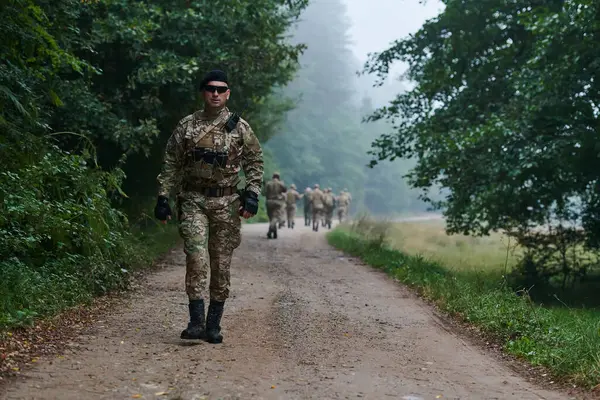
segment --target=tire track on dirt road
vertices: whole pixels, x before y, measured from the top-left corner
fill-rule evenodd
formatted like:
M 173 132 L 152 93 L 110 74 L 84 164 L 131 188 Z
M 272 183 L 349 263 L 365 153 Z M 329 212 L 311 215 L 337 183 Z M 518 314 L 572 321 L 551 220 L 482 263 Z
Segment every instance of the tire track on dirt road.
M 148 275 L 137 291 L 129 296 L 103 320 L 88 329 L 62 358 L 41 358 L 36 366 L 11 383 L 2 397 L 8 399 L 258 399 L 566 399 L 567 395 L 533 386 L 495 358 L 457 336 L 439 320 L 428 306 L 383 273 L 363 265 L 327 245 L 323 230 L 316 234 L 299 219 L 294 230 L 282 229 L 277 240 L 266 240 L 266 224 L 244 225 L 242 246 L 233 254 L 231 299 L 226 303 L 223 321 L 224 344 L 218 345 L 180 340 L 179 335 L 187 321 L 187 301 L 184 289 L 184 255 L 179 247 L 166 260 L 168 267 Z

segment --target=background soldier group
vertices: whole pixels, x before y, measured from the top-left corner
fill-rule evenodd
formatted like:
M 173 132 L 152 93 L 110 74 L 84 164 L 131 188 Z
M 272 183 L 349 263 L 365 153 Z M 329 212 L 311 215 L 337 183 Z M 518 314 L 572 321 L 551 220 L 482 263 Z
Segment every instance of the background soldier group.
M 304 198 L 304 212 L 305 226 L 312 226 L 313 231 L 318 231 L 320 224 L 331 229 L 334 211 L 338 207 L 338 216 L 340 223 L 346 218 L 351 201 L 351 196 L 347 189 L 343 190 L 339 196 L 335 196 L 331 187 L 321 190 L 319 184 L 315 184 L 313 189 L 307 187 L 302 195 L 296 189 L 295 184 L 291 184 L 288 190 L 280 177 L 280 173 L 273 173 L 272 179 L 265 184 L 265 192 L 267 212 L 269 219 L 269 230 L 267 234 L 267 238 L 277 238 L 277 230 L 285 225 L 285 221 L 287 216 L 287 227 L 292 229 L 296 226 L 294 220 L 297 208 L 296 203 L 300 199 Z

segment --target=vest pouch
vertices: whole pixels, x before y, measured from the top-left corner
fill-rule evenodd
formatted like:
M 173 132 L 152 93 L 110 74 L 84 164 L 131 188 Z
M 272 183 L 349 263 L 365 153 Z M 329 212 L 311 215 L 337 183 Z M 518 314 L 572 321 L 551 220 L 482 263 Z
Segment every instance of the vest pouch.
M 221 168 L 225 167 L 228 161 L 228 153 L 224 152 L 215 151 L 209 148 L 193 148 L 192 155 L 194 162 L 204 161 L 202 162 Z

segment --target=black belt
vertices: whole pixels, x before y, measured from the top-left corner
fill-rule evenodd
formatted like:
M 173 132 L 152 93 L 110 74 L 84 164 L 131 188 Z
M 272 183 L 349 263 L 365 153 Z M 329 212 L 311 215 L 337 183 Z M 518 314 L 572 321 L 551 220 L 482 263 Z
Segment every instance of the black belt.
M 228 196 L 234 194 L 238 190 L 236 186 L 230 187 L 209 187 L 197 186 L 190 184 L 185 184 L 183 188 L 187 191 L 191 191 L 196 192 L 208 197 L 219 197 Z

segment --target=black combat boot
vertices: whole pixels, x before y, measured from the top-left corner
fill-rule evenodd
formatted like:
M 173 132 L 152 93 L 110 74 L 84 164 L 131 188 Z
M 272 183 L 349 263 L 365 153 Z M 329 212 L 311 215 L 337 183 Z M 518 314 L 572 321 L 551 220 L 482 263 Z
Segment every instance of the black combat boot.
M 223 313 L 224 303 L 211 299 L 209 305 L 206 323 L 206 341 L 210 343 L 222 343 L 223 339 L 221 332 L 220 322 Z
M 204 299 L 198 300 L 191 300 L 188 306 L 189 310 L 190 320 L 186 329 L 181 332 L 181 339 L 203 339 L 205 336 L 205 310 Z
M 272 229 L 273 228 L 269 227 L 269 230 L 267 234 L 268 239 L 271 239 L 272 237 Z

